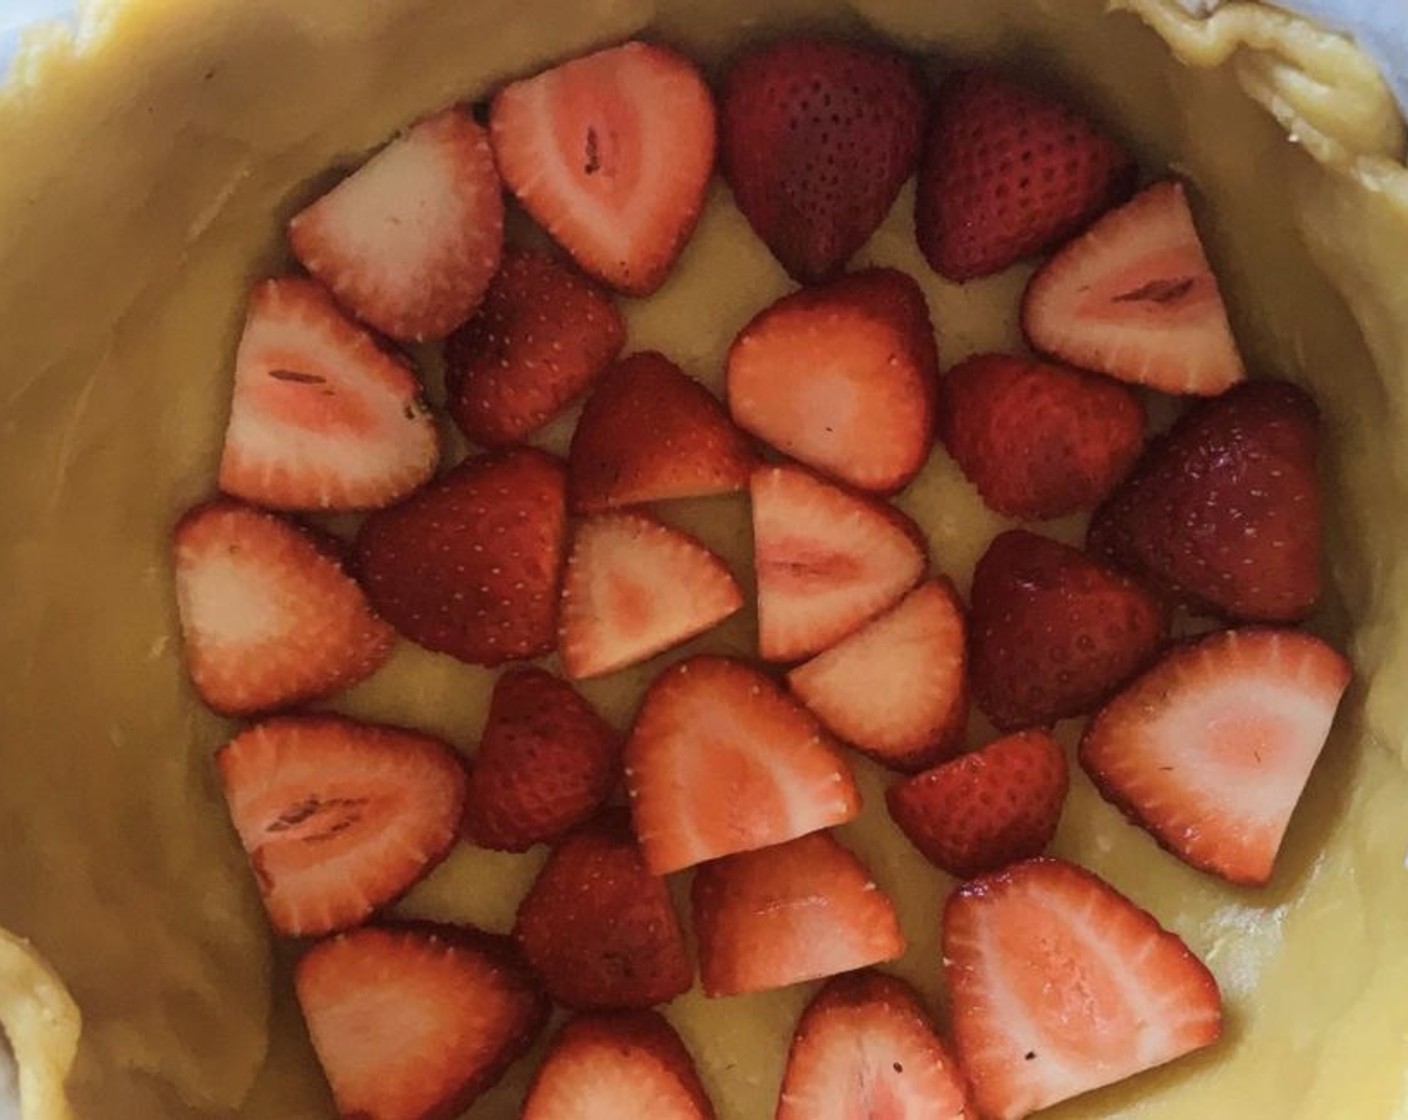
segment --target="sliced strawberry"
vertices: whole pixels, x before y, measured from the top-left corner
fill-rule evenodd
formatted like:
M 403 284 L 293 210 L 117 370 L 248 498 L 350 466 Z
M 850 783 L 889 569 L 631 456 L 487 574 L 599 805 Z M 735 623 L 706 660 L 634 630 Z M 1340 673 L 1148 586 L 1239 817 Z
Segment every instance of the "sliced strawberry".
M 633 836 L 626 810 L 613 810 L 575 832 L 557 845 L 519 908 L 514 930 L 514 937 L 556 1001 L 574 1009 L 643 1008 L 668 1001 L 690 989 L 694 971 L 664 879 L 650 873 Z
M 647 296 L 661 285 L 693 231 L 713 167 L 716 145 L 715 107 L 708 86 L 691 61 L 664 46 L 631 42 L 564 63 L 502 89 L 493 101 L 489 120 L 495 155 L 505 182 L 530 215 L 590 273 L 617 290 Z
M 1353 675 L 1346 659 L 1318 638 L 1291 629 L 1248 628 L 1220 632 L 1176 649 L 1112 701 L 1088 726 L 1080 747 L 1080 761 L 1104 795 L 1171 852 L 1189 864 L 1237 883 L 1259 885 L 1269 880 L 1287 825 L 1328 735 L 1341 698 Z
M 1020 260 L 1046 252 L 1083 228 L 1105 210 L 1130 195 L 1137 171 L 1130 157 L 1091 121 L 1058 100 L 983 68 L 955 74 L 942 85 L 924 144 L 916 198 L 916 235 L 921 249 L 935 271 L 957 282 L 997 272 Z
M 1125 385 L 1069 367 L 1016 356 L 985 354 L 965 360 L 944 377 L 940 433 L 947 449 L 990 508 L 1008 516 L 1028 520 L 1052 519 L 1096 506 L 1125 478 L 1143 448 L 1145 416 L 1140 399 Z
M 538 843 L 553 841 L 590 818 L 605 804 L 620 776 L 618 735 L 570 685 L 539 668 L 526 668 L 505 672 L 496 683 L 483 735 L 471 767 L 463 825 L 466 837 L 479 846 L 506 851 L 524 851 Z
M 922 530 L 892 507 L 826 483 L 804 469 L 788 466 L 764 466 L 755 471 L 750 484 L 758 602 L 760 653 L 767 661 L 795 661 L 831 647 L 898 602 L 922 577 L 928 560 Z
M 791 457 L 867 492 L 894 493 L 914 478 L 926 462 L 933 442 L 938 359 L 935 337 L 923 293 L 910 277 L 893 269 L 870 269 L 845 276 L 823 287 L 799 290 L 772 304 L 746 325 L 731 347 L 727 361 L 727 397 L 734 420 L 740 427 Z
M 1126 483 L 1097 511 L 1090 532 L 1088 547 L 1191 607 L 1243 620 L 1281 622 L 1301 620 L 1313 611 L 1321 590 L 1321 498 L 1318 477 L 1319 413 L 1313 401 L 1300 389 L 1285 382 L 1259 381 L 1236 387 L 1223 396 L 1192 407 L 1165 436 L 1153 443 Z
M 229 499 L 216 499 L 193 508 L 184 515 L 173 532 L 175 583 L 188 669 L 197 692 L 209 707 L 226 715 L 249 714 L 324 697 L 367 678 L 385 662 L 395 638 L 391 628 L 373 614 L 363 592 L 343 569 L 334 541 L 284 519 Z
M 925 90 L 912 63 L 899 53 L 848 43 L 803 37 L 782 39 L 744 55 L 729 71 L 721 104 L 721 164 L 739 208 L 785 269 L 802 284 L 830 279 L 868 239 L 888 213 L 903 183 L 915 171 L 926 108 Z
M 589 399 L 573 436 L 569 461 L 569 501 L 574 511 L 591 512 L 656 501 L 732 493 L 746 488 L 755 459 L 749 440 L 733 425 L 721 403 L 706 388 L 657 352 L 641 352 L 624 359 L 609 373 Z
M 637 1011 L 583 1015 L 571 1020 L 557 1035 L 530 1088 L 520 1120 L 714 1120 L 715 1113 L 687 1049 L 669 1023 L 656 1012 Z
M 1215 396 L 1244 378 L 1245 373 L 1216 278 L 1207 259 L 1181 183 L 1166 180 L 1147 188 L 1119 209 L 1106 215 L 1052 258 L 1032 277 L 1022 304 L 1022 325 L 1029 342 L 1038 350 L 1081 367 L 1170 393 Z
M 274 717 L 243 732 L 216 752 L 216 762 L 232 821 L 250 861 L 271 922 L 280 933 L 296 936 L 320 934 L 359 923 L 403 894 L 446 856 L 456 840 L 465 797 L 465 772 L 459 756 L 450 746 L 429 736 L 397 728 L 359 723 L 332 714 Z
M 264 507 L 289 510 L 344 510 L 382 507 L 403 498 L 434 474 L 440 450 L 432 416 L 421 398 L 421 387 L 410 367 L 378 346 L 372 336 L 343 316 L 328 294 L 310 279 L 285 278 L 261 282 L 252 292 L 236 360 L 233 396 L 219 475 L 221 490 Z
M 951 583 L 940 577 L 920 585 L 888 613 L 788 674 L 789 687 L 829 730 L 884 765 L 900 771 L 917 771 L 953 754 L 962 735 L 968 714 L 964 617 Z
M 429 649 L 450 654 L 466 662 L 493 666 L 507 660 L 532 658 L 551 651 L 556 643 L 557 603 L 566 533 L 565 474 L 561 462 L 539 451 L 523 447 L 467 460 L 406 502 L 367 517 L 354 545 L 355 569 L 374 607 L 405 636 Z
M 733 855 L 699 868 L 691 890 L 703 990 L 707 997 L 719 997 L 771 989 L 846 972 L 902 956 L 906 946 L 892 902 L 858 858 L 826 832 L 817 832 L 778 846 Z
M 791 1045 L 775 1120 L 974 1120 L 963 1075 L 938 1034 L 917 993 L 908 984 L 894 977 L 867 970 L 831 979 L 804 1010 Z
M 999 740 L 889 788 L 886 799 L 892 817 L 914 846 L 932 863 L 956 877 L 967 879 L 1043 853 L 1055 833 L 1070 785 L 1065 751 L 1044 731 L 1026 731 Z
M 1064 544 L 1021 530 L 1010 530 L 995 538 L 975 569 L 971 594 L 970 660 L 973 695 L 978 705 L 1000 729 L 1050 725 L 1056 721 L 1089 713 L 1152 661 L 1168 632 L 1168 614 L 1160 600 L 1129 577 Z
M 459 1115 L 527 1051 L 546 1022 L 550 1006 L 509 940 L 470 928 L 422 923 L 408 923 L 358 929 L 316 944 L 296 965 L 295 988 L 317 1055 L 330 1083 L 339 1115 L 380 1120 L 436 1120 Z
M 852 819 L 859 811 L 859 794 L 844 757 L 811 716 L 770 679 L 743 662 L 717 657 L 696 657 L 677 664 L 657 678 L 646 695 L 625 748 L 626 780 L 638 835 L 649 867 L 661 875 L 735 852 L 768 846 Z
M 1156 920 L 1092 873 L 1060 860 L 1042 857 L 963 885 L 950 896 L 943 917 L 943 959 L 959 1060 L 969 1079 L 978 1113 L 993 1120 L 1019 1120 L 1037 1110 L 1125 1078 L 1216 1042 L 1221 1031 L 1221 999 L 1215 978 L 1177 936 L 1161 928 Z
M 600 676 L 637 663 L 710 629 L 743 607 L 743 595 L 725 563 L 693 537 L 640 512 L 622 511 L 595 515 L 578 524 L 568 560 L 562 595 L 559 645 L 566 673 L 576 679 Z
M 501 260 L 504 215 L 501 188 L 487 134 L 467 111 L 452 107 L 418 123 L 375 155 L 370 161 L 289 221 L 289 241 L 298 260 L 362 321 L 391 337 L 409 341 L 443 338 L 475 312 Z
M 607 293 L 569 266 L 544 253 L 509 248 L 477 314 L 452 335 L 446 345 L 446 383 L 449 412 L 462 431 L 473 441 L 489 448 L 522 442 L 585 393 L 618 355 L 625 341 L 625 323 Z

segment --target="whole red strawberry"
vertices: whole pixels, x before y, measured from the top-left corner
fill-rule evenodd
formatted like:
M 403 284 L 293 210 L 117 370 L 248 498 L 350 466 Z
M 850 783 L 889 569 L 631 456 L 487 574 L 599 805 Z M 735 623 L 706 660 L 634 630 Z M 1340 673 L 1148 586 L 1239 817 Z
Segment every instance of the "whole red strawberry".
M 1131 193 L 1137 172 L 1127 153 L 1086 118 L 1059 101 L 983 68 L 953 75 L 941 88 L 924 143 L 916 201 L 916 235 L 922 251 L 935 271 L 957 282 L 997 272 L 1020 260 L 1049 251 Z
M 1150 662 L 1166 634 L 1167 616 L 1161 602 L 1137 582 L 1066 545 L 1019 529 L 998 535 L 979 562 L 973 576 L 969 625 L 971 682 L 975 700 L 996 726 L 1003 729 L 1048 725 L 1060 719 L 1087 714 Z
M 971 357 L 952 369 L 944 379 L 939 431 L 947 449 L 992 510 L 1026 520 L 1054 519 L 1097 504 L 1119 484 L 1133 465 L 1143 445 L 1144 410 L 1137 396 L 1127 386 L 1074 368 L 1015 356 L 988 354 Z
M 1070 784 L 1065 751 L 1045 732 L 1032 730 L 1015 734 L 899 783 L 887 791 L 887 803 L 893 819 L 918 850 L 935 865 L 957 877 L 967 879 L 1040 854 L 1052 840 Z
M 619 753 L 616 733 L 569 684 L 536 667 L 507 671 L 496 683 L 486 725 L 470 774 L 463 826 L 466 836 L 479 846 L 506 851 L 524 851 L 536 844 L 554 840 L 592 816 L 605 802 L 617 780 Z
M 804 283 L 820 282 L 837 274 L 883 220 L 916 163 L 926 107 L 923 87 L 910 61 L 895 52 L 811 38 L 785 38 L 746 55 L 735 64 L 726 80 L 721 113 L 721 167 L 740 209 L 769 249 L 795 279 Z
M 1129 479 L 1096 514 L 1089 536 L 1090 548 L 1194 608 L 1249 621 L 1296 621 L 1309 615 L 1321 594 L 1321 503 L 1317 474 L 1319 411 L 1306 392 L 1286 382 L 1254 381 L 1238 385 L 1222 396 L 1194 405 L 1165 436 L 1151 445 Z

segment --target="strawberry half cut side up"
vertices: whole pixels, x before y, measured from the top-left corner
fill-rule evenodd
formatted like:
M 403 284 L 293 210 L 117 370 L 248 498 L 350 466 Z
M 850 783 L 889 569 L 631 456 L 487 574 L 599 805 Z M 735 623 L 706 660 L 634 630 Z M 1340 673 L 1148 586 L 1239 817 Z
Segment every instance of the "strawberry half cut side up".
M 1074 365 L 1173 394 L 1216 396 L 1245 378 L 1245 370 L 1228 319 L 1220 289 L 1195 226 L 1183 184 L 1170 180 L 1148 187 L 1119 209 L 1106 215 L 1042 266 L 1029 283 L 1022 305 L 1022 327 L 1033 348 Z
M 216 765 L 234 826 L 254 871 L 272 925 L 281 933 L 293 936 L 315 935 L 354 925 L 400 897 L 445 857 L 457 838 L 465 797 L 465 772 L 458 753 L 440 740 L 404 729 L 360 723 L 334 715 L 278 716 L 244 731 L 216 752 Z
M 944 909 L 942 952 L 959 1060 L 970 1081 L 978 1115 L 996 1120 L 1020 1120 L 1033 1112 L 1173 1060 L 1217 1041 L 1221 1030 L 1221 997 L 1214 977 L 1180 939 L 1094 874 L 1062 860 L 1043 858 L 1022 863 L 957 888 Z
M 452 107 L 422 121 L 377 153 L 370 161 L 289 221 L 289 241 L 298 260 L 362 321 L 389 336 L 409 342 L 443 338 L 475 312 L 501 260 L 504 215 L 501 186 L 486 132 L 467 111 Z
M 1255 627 L 1220 632 L 1175 649 L 1107 706 L 1088 726 L 1080 747 L 1080 761 L 1103 794 L 1170 851 L 1189 864 L 1238 884 L 1261 885 L 1269 881 L 1289 821 L 1329 734 L 1339 702 L 1353 675 L 1345 658 L 1321 640 L 1301 631 Z
M 589 273 L 611 287 L 638 297 L 659 289 L 693 231 L 713 168 L 717 143 L 715 107 L 708 86 L 692 62 L 666 46 L 631 42 L 570 61 L 501 89 L 491 105 L 490 128 L 495 156 L 506 184 L 529 214 Z
M 790 1049 L 775 1120 L 977 1120 L 967 1098 L 966 1080 L 936 1030 L 917 993 L 903 980 L 867 969 L 829 980 L 809 1003 L 799 1022 Z
M 669 668 L 650 686 L 625 747 L 626 782 L 637 832 L 649 867 L 657 874 L 669 873 L 732 853 L 769 846 L 850 820 L 860 811 L 859 792 L 840 749 L 809 714 L 771 679 L 744 662 L 718 657 L 694 657 Z
M 422 388 L 410 366 L 381 347 L 371 335 L 343 315 L 326 291 L 310 279 L 286 278 L 260 282 L 252 291 L 235 363 L 233 396 L 218 481 L 222 491 L 263 507 L 285 510 L 352 510 L 385 507 L 415 490 L 433 474 L 441 454 L 433 419 L 422 398 Z
M 786 38 L 747 53 L 734 64 L 725 82 L 720 115 L 722 170 L 740 210 L 777 259 L 800 283 L 815 283 L 832 278 L 880 225 L 916 165 L 926 106 L 925 90 L 913 64 L 900 53 L 853 44 L 813 38 Z
M 339 1115 L 384 1120 L 439 1120 L 460 1115 L 529 1049 L 547 1021 L 550 1004 L 509 940 L 468 927 L 421 923 L 402 923 L 360 928 L 316 944 L 297 964 L 293 981 L 315 1050 L 329 1082 Z
M 230 715 L 246 715 L 325 697 L 371 676 L 388 658 L 395 638 L 392 629 L 373 613 L 362 591 L 342 567 L 337 542 L 272 514 L 230 499 L 216 499 L 189 510 L 176 525 L 172 541 L 176 591 L 188 669 L 199 696 L 215 711 Z

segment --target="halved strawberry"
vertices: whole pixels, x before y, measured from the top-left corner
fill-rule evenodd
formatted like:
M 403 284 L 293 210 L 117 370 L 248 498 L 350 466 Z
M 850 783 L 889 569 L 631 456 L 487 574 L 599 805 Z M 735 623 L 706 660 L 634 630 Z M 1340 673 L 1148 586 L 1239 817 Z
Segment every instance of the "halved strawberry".
M 721 106 L 721 163 L 738 206 L 763 241 L 793 277 L 804 284 L 826 280 L 839 271 L 881 223 L 917 162 L 926 105 L 925 91 L 913 63 L 896 52 L 849 43 L 804 37 L 781 39 L 742 56 L 728 73 Z
M 835 978 L 826 983 L 805 1009 L 792 1040 L 775 1120 L 975 1120 L 963 1075 L 939 1035 L 917 993 L 901 979 L 867 970 Z
M 949 371 L 944 379 L 940 434 L 947 449 L 989 507 L 1004 515 L 1029 520 L 1052 519 L 1097 505 L 1125 478 L 1143 447 L 1145 416 L 1140 399 L 1125 385 L 1069 367 L 1017 356 L 986 354 L 970 358 Z
M 831 647 L 898 602 L 923 576 L 927 561 L 923 532 L 909 519 L 890 506 L 823 481 L 804 469 L 772 464 L 756 469 L 750 482 L 757 588 L 760 654 L 771 661 L 798 660 Z
M 450 654 L 466 662 L 493 666 L 507 660 L 532 658 L 551 651 L 556 643 L 557 604 L 566 533 L 565 474 L 561 462 L 535 449 L 518 448 L 466 460 L 423 491 L 395 507 L 374 513 L 363 522 L 354 544 L 354 568 L 375 609 L 405 636 L 429 649 Z
M 467 111 L 451 107 L 421 121 L 289 222 L 289 241 L 298 260 L 362 321 L 394 338 L 410 341 L 443 338 L 475 312 L 499 264 L 503 240 L 503 206 L 501 186 L 486 132 Z
M 410 366 L 381 348 L 372 336 L 344 316 L 325 290 L 309 279 L 283 278 L 261 282 L 252 291 L 236 360 L 232 403 L 219 474 L 220 489 L 261 506 L 287 510 L 349 510 L 386 506 L 414 491 L 433 474 L 439 459 L 438 437 L 418 381 Z
M 549 1003 L 508 939 L 470 928 L 426 923 L 402 923 L 358 929 L 316 944 L 298 963 L 293 981 L 316 1053 L 327 1076 L 340 1116 L 382 1120 L 435 1120 L 459 1115 L 529 1049 L 548 1018 Z
M 620 775 L 618 735 L 570 685 L 541 669 L 531 667 L 504 672 L 495 685 L 485 728 L 470 771 L 463 825 L 465 835 L 478 846 L 507 851 L 524 851 L 538 843 L 553 841 L 594 815 L 608 799 Z
M 1213 397 L 1244 378 L 1245 373 L 1218 285 L 1193 222 L 1184 187 L 1178 181 L 1164 181 L 1147 188 L 1119 209 L 1106 215 L 1042 266 L 1029 283 L 1022 305 L 1022 329 L 1035 349 L 1078 366 L 1171 393 Z
M 1312 613 L 1321 592 L 1322 502 L 1318 477 L 1319 414 L 1315 404 L 1301 388 L 1279 381 L 1252 381 L 1188 410 L 1165 436 L 1153 442 L 1129 478 L 1094 515 L 1088 540 L 1090 549 L 1193 608 L 1248 621 L 1290 622 Z
M 1070 783 L 1065 752 L 1045 731 L 1026 731 L 1001 739 L 889 788 L 886 800 L 892 817 L 914 846 L 932 863 L 956 877 L 966 879 L 1042 853 L 1055 834 Z
M 556 1036 L 530 1088 L 520 1117 L 524 1120 L 714 1120 L 715 1113 L 689 1053 L 675 1031 L 663 1017 L 652 1011 L 581 1015 L 568 1022 Z
M 1168 633 L 1168 614 L 1163 603 L 1135 580 L 1062 543 L 1022 530 L 1010 530 L 995 538 L 975 568 L 971 593 L 970 662 L 973 695 L 978 705 L 1001 730 L 1050 725 L 1056 721 L 1089 713 L 1152 661 Z
M 716 113 L 710 90 L 693 63 L 671 49 L 655 44 L 631 42 L 570 61 L 501 89 L 491 105 L 490 126 L 495 155 L 505 182 L 530 215 L 590 273 L 616 289 L 635 295 L 648 295 L 660 286 L 693 231 L 713 167 L 716 147 Z
M 692 904 L 700 957 L 701 982 L 706 997 L 720 997 L 783 987 L 860 968 L 900 957 L 906 948 L 893 904 L 859 859 L 827 832 L 817 832 L 778 846 L 733 855 L 700 867 L 692 884 Z
M 1106 209 L 1129 196 L 1137 171 L 1131 158 L 1096 125 L 1062 102 L 984 68 L 954 74 L 941 87 L 924 144 L 916 196 L 916 237 L 932 268 L 951 280 L 962 281 L 999 271 L 1020 260 L 1046 252 L 1080 230 Z
M 1288 823 L 1329 733 L 1339 703 L 1353 672 L 1345 658 L 1317 637 L 1290 629 L 1247 628 L 1218 632 L 1174 650 L 1115 699 L 1090 723 L 1081 742 L 1080 761 L 1104 795 L 1171 852 L 1191 865 L 1239 884 L 1261 885 L 1269 880 Z
M 696 657 L 677 664 L 656 679 L 644 699 L 625 748 L 626 781 L 638 835 L 649 867 L 660 875 L 735 852 L 771 845 L 852 819 L 859 811 L 859 793 L 841 752 L 809 714 L 770 679 L 743 662 L 717 657 Z
M 756 458 L 748 440 L 731 422 L 722 404 L 702 385 L 657 352 L 639 352 L 618 363 L 589 398 L 573 436 L 569 458 L 569 501 L 574 511 L 593 512 L 627 505 L 736 492 L 745 488 Z
M 923 467 L 933 443 L 938 364 L 935 336 L 923 293 L 911 278 L 897 270 L 876 268 L 849 274 L 823 287 L 804 289 L 781 298 L 747 324 L 733 343 L 727 358 L 727 398 L 734 420 L 740 427 L 791 457 L 867 492 L 892 493 L 903 488 Z
M 600 676 L 637 663 L 711 629 L 743 606 L 743 595 L 725 563 L 691 535 L 668 527 L 644 512 L 621 511 L 596 515 L 578 523 L 567 563 L 560 614 L 560 649 L 566 674 L 576 679 Z
M 1216 1042 L 1221 1030 L 1221 997 L 1214 977 L 1180 939 L 1094 874 L 1061 860 L 1042 857 L 960 886 L 950 897 L 944 911 L 942 953 L 958 1056 L 970 1081 L 977 1112 L 994 1120 L 1019 1120 L 1037 1110 L 1125 1078 Z
M 518 910 L 513 936 L 555 1000 L 574 1009 L 642 1008 L 669 1001 L 691 988 L 693 969 L 666 884 L 647 869 L 624 810 L 613 810 L 568 836 L 556 846 Z
M 215 758 L 232 821 L 249 858 L 272 925 L 281 933 L 296 936 L 320 934 L 359 923 L 400 896 L 444 858 L 456 840 L 465 797 L 465 771 L 459 755 L 444 742 L 416 732 L 321 714 L 277 717 L 251 727 L 220 748 Z
M 395 638 L 391 628 L 373 613 L 362 591 L 344 570 L 334 541 L 284 519 L 230 499 L 216 499 L 186 512 L 172 533 L 175 584 L 188 669 L 197 692 L 209 707 L 224 714 L 248 714 L 324 697 L 367 678 L 385 662 Z
M 574 269 L 543 252 L 507 248 L 501 268 L 490 285 L 479 312 L 450 337 L 445 348 L 448 411 L 468 438 L 488 448 L 524 441 L 588 389 L 618 355 L 625 341 L 625 324 L 608 294 Z
M 828 650 L 788 672 L 788 686 L 830 731 L 884 765 L 900 771 L 918 771 L 952 754 L 958 746 L 969 714 L 963 609 L 950 583 L 941 577 L 920 585 L 887 613 Z

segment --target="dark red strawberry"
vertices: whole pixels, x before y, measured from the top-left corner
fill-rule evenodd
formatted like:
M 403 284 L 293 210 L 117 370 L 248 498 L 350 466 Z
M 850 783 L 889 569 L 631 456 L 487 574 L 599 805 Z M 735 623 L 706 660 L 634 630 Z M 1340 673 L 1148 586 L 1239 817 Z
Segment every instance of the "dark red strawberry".
M 438 1120 L 459 1115 L 529 1049 L 548 1019 L 549 1003 L 508 939 L 469 928 L 419 922 L 357 929 L 317 944 L 297 963 L 294 984 L 317 1056 L 328 1078 L 339 1115 L 384 1120 Z
M 199 505 L 182 516 L 173 533 L 174 576 L 187 664 L 195 689 L 209 707 L 224 714 L 249 714 L 326 696 L 369 677 L 386 661 L 395 637 L 389 626 L 373 614 L 363 592 L 342 567 L 335 541 L 281 518 L 227 498 Z
M 886 793 L 890 814 L 906 836 L 928 860 L 954 876 L 966 879 L 1042 853 L 1054 836 L 1069 787 L 1068 767 L 1064 750 L 1044 731 L 1026 731 L 1001 739 L 891 787 Z
M 959 1060 L 969 1079 L 978 1115 L 996 1120 L 1021 1120 L 1035 1111 L 1123 1079 L 1215 1043 L 1221 1032 L 1221 998 L 1215 978 L 1178 937 L 1160 927 L 1156 920 L 1090 872 L 1060 860 L 1045 858 L 1028 861 L 963 885 L 950 896 L 944 912 L 942 955 Z
M 640 352 L 620 361 L 599 385 L 586 404 L 574 434 L 569 459 L 569 501 L 574 511 L 591 512 L 656 501 L 731 493 L 745 488 L 755 459 L 749 440 L 733 425 L 720 401 L 658 352 Z
M 1220 632 L 1174 650 L 1103 709 L 1088 727 L 1080 747 L 1080 760 L 1103 794 L 1183 861 L 1236 883 L 1260 885 L 1269 881 L 1287 825 L 1330 731 L 1335 712 L 1353 673 L 1347 660 L 1321 640 L 1293 629 L 1248 628 Z
M 502 88 L 493 102 L 489 121 L 494 150 L 504 181 L 530 215 L 589 273 L 614 288 L 635 295 L 648 295 L 662 284 L 694 229 L 714 163 L 717 140 L 715 108 L 709 88 L 692 62 L 666 47 L 636 41 L 578 58 Z
M 402 634 L 423 646 L 475 664 L 496 665 L 507 660 L 532 658 L 551 651 L 556 643 L 557 604 L 566 533 L 565 474 L 561 462 L 539 451 L 525 448 L 471 458 L 404 503 L 366 518 L 354 545 L 355 568 L 371 602 Z
M 858 858 L 826 832 L 817 832 L 778 846 L 738 854 L 706 864 L 697 871 L 692 886 L 694 922 L 699 948 L 702 987 L 706 996 L 719 997 L 772 989 L 847 972 L 902 956 L 906 947 L 893 904 Z
M 359 723 L 334 715 L 279 716 L 246 730 L 216 752 L 216 762 L 232 821 L 251 863 L 271 922 L 280 933 L 296 936 L 321 934 L 358 923 L 399 897 L 443 859 L 455 842 L 465 798 L 465 772 L 458 754 L 442 741 L 404 729 Z
M 905 981 L 868 970 L 834 978 L 825 985 L 804 1010 L 791 1045 L 775 1120 L 974 1120 L 963 1075 L 939 1036 L 917 993 Z
M 574 1009 L 643 1008 L 668 1001 L 690 989 L 694 971 L 664 879 L 649 873 L 624 810 L 616 810 L 579 829 L 557 844 L 518 911 L 513 935 L 556 1001 Z
M 1123 206 L 1099 219 L 1085 234 L 1068 244 L 1033 276 L 1022 302 L 1022 326 L 1033 348 L 1075 365 L 1170 393 L 1212 396 L 1223 392 L 1246 376 L 1216 278 L 1210 267 L 1181 183 L 1166 180 L 1147 188 Z
M 362 321 L 392 337 L 410 341 L 443 338 L 475 312 L 499 264 L 503 237 L 503 206 L 500 182 L 486 132 L 467 111 L 451 107 L 417 124 L 289 222 L 289 241 L 298 260 Z
M 526 1098 L 520 1120 L 714 1120 L 715 1113 L 688 1051 L 669 1023 L 656 1012 L 639 1011 L 582 1015 L 571 1020 L 554 1039 Z
M 769 306 L 744 327 L 730 349 L 727 361 L 727 399 L 738 426 L 789 456 L 859 489 L 888 494 L 903 488 L 922 468 L 932 448 L 938 368 L 937 346 L 924 295 L 912 278 L 893 269 L 871 269 L 847 275 L 825 286 L 792 293 Z
M 222 491 L 264 507 L 287 510 L 352 510 L 386 506 L 406 496 L 433 475 L 439 459 L 439 444 L 433 420 L 421 397 L 421 386 L 410 367 L 381 348 L 373 337 L 343 315 L 326 291 L 309 279 L 287 278 L 261 282 L 252 292 L 235 364 L 233 396 L 218 480 Z
M 463 826 L 467 837 L 479 846 L 506 851 L 524 851 L 538 843 L 554 841 L 595 814 L 607 800 L 620 776 L 618 735 L 569 684 L 536 667 L 507 671 L 496 683 L 485 727 L 470 774 Z
M 951 755 L 959 744 L 968 716 L 965 625 L 962 607 L 949 581 L 941 578 L 921 584 L 888 613 L 787 674 L 789 687 L 829 730 L 884 765 L 902 771 L 915 772 Z
M 721 106 L 721 166 L 740 210 L 783 266 L 800 283 L 814 283 L 831 278 L 867 240 L 888 213 L 903 183 L 915 171 L 926 108 L 925 90 L 912 63 L 899 53 L 856 44 L 802 37 L 782 39 L 746 54 L 735 63 L 726 79 Z
M 1133 579 L 1064 544 L 1021 530 L 1010 530 L 995 538 L 975 569 L 971 594 L 970 629 L 971 682 L 975 701 L 997 727 L 1004 729 L 1046 725 L 1090 712 L 1151 662 L 1167 633 L 1168 617 L 1161 602 Z
M 1143 447 L 1145 416 L 1140 400 L 1127 386 L 1068 367 L 1016 356 L 985 354 L 965 360 L 944 376 L 940 433 L 946 448 L 992 510 L 1024 520 L 1052 519 L 1096 506 L 1126 477 Z
M 618 355 L 625 341 L 625 324 L 607 293 L 567 265 L 542 252 L 508 249 L 478 313 L 451 336 L 445 350 L 448 411 L 470 440 L 490 448 L 521 442 L 559 414 L 569 403 L 585 393 Z
M 1163 437 L 1152 444 L 1128 480 L 1097 512 L 1090 531 L 1089 547 L 1195 609 L 1252 621 L 1295 621 L 1310 615 L 1318 601 L 1321 585 L 1321 499 L 1317 473 L 1319 421 L 1317 406 L 1303 390 L 1284 382 L 1261 381 L 1238 386 L 1221 397 L 1196 405 Z
M 1137 171 L 1129 156 L 1090 120 L 1059 100 L 982 68 L 953 75 L 941 87 L 924 143 L 916 200 L 916 235 L 921 249 L 935 271 L 952 280 L 962 281 L 997 272 L 1025 258 L 1042 254 L 1070 237 L 1131 192 Z

